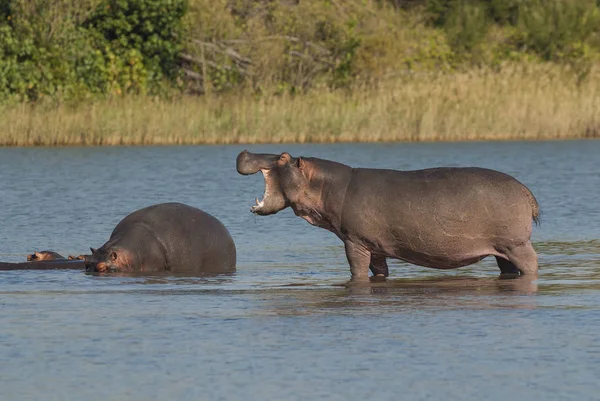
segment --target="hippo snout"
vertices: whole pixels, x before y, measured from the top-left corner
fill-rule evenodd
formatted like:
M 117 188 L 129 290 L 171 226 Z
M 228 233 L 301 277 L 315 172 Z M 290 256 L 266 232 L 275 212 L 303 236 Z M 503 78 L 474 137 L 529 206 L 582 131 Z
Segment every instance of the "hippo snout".
M 254 170 L 249 160 L 250 159 L 248 150 L 245 150 L 239 154 L 236 160 L 236 166 L 238 173 L 244 175 L 253 174 L 259 171 L 258 169 Z
M 87 271 L 94 272 L 103 273 L 116 272 L 117 270 L 115 267 L 105 262 L 99 262 L 91 266 L 89 270 L 86 268 Z
M 237 157 L 236 162 L 236 167 L 239 174 L 246 175 L 251 175 L 256 173 L 261 170 L 268 170 L 273 168 L 277 160 L 278 156 L 269 154 L 253 154 L 244 149 Z

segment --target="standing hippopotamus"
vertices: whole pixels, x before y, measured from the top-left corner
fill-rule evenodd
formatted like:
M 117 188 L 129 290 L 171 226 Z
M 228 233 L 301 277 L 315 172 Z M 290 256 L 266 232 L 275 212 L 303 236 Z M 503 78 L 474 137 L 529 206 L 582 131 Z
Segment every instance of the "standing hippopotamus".
M 165 203 L 147 207 L 131 213 L 118 223 L 107 242 L 98 249 L 91 248 L 92 255 L 85 255 L 86 271 L 107 272 L 146 272 L 165 271 L 175 273 L 222 273 L 235 271 L 236 259 L 236 250 L 235 245 L 227 229 L 218 219 L 199 209 L 179 203 Z
M 388 276 L 387 257 L 396 258 L 414 264 L 433 268 L 450 269 L 473 264 L 493 254 L 502 273 L 529 275 L 536 276 L 538 270 L 537 255 L 530 241 L 533 220 L 537 223 L 539 210 L 538 203 L 530 190 L 514 178 L 501 172 L 480 168 L 435 168 L 412 171 L 401 171 L 381 169 L 353 168 L 340 163 L 316 158 L 293 157 L 289 154 L 252 154 L 244 150 L 237 156 L 237 169 L 240 174 L 249 175 L 262 171 L 265 181 L 265 196 L 250 209 L 257 215 L 269 215 L 291 206 L 295 214 L 312 224 L 335 233 L 343 242 L 353 279 L 367 279 L 369 269 L 377 276 Z

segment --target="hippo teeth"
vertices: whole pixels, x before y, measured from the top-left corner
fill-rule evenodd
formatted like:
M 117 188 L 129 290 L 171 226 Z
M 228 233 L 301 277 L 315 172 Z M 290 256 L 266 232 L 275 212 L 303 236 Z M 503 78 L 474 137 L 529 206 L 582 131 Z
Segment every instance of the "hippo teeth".
M 258 209 L 263 207 L 264 205 L 264 200 L 260 200 L 257 198 L 255 198 L 255 205 L 251 207 L 251 211 L 253 212 Z
M 267 196 L 268 196 L 269 192 L 269 188 L 267 179 L 269 175 L 270 171 L 267 169 L 262 169 L 260 170 L 263 175 L 265 182 L 265 192 L 262 200 L 259 200 L 259 197 L 255 198 L 255 205 L 251 207 L 251 212 L 255 213 L 255 212 L 264 207 L 264 201 Z

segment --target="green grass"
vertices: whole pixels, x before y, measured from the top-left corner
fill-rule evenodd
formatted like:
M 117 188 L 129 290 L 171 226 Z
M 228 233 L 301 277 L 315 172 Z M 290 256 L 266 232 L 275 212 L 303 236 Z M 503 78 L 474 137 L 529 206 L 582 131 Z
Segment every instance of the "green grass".
M 600 136 L 600 71 L 594 69 L 582 83 L 568 68 L 550 64 L 518 64 L 503 67 L 499 72 L 487 70 L 435 75 L 426 73 L 391 79 L 374 87 L 356 87 L 350 90 L 315 89 L 305 94 L 257 97 L 243 92 L 200 97 L 186 96 L 167 101 L 141 96 L 128 96 L 73 105 L 23 104 L 3 107 L 0 111 L 3 128 L 0 134 L 0 146 L 25 146 L 182 144 L 272 143 L 414 141 L 438 141 L 587 138 Z

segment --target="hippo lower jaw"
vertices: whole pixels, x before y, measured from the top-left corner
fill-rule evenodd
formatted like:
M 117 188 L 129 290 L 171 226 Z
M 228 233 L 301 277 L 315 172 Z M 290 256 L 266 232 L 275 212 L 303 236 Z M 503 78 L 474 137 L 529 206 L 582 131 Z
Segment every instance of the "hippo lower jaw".
M 249 209 L 252 213 L 263 216 L 274 214 L 289 206 L 289 202 L 285 198 L 278 187 L 279 185 L 278 174 L 269 169 L 260 169 L 264 179 L 265 185 L 264 193 L 262 199 L 255 198 L 255 204 Z
M 257 197 L 255 200 L 255 205 L 250 208 L 250 211 L 254 214 L 258 215 L 263 216 L 269 215 L 277 213 L 280 209 L 275 209 L 269 208 L 265 201 L 269 202 L 268 201 L 266 196 L 265 195 L 261 201 Z
M 253 206 L 250 209 L 252 213 L 259 214 L 260 210 L 264 207 L 264 200 L 259 200 L 257 197 L 255 200 L 256 204 Z
M 264 193 L 262 199 L 259 200 L 259 197 L 255 198 L 255 205 L 252 206 L 250 210 L 252 213 L 261 215 L 261 211 L 264 207 L 265 206 L 265 202 L 264 202 L 267 198 L 269 194 L 269 185 L 268 180 L 269 174 L 269 170 L 265 169 L 260 170 L 263 175 L 263 176 L 265 183 L 265 188 Z

